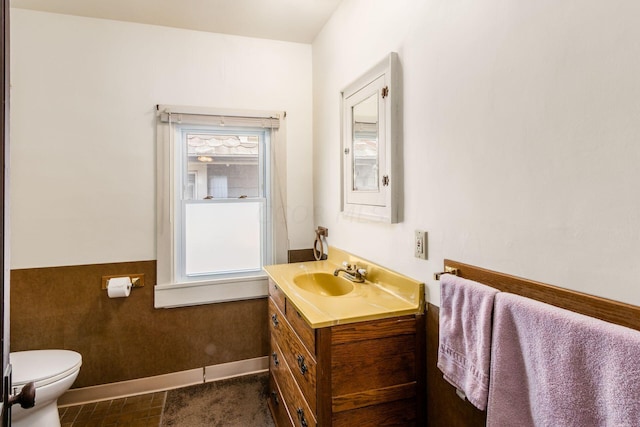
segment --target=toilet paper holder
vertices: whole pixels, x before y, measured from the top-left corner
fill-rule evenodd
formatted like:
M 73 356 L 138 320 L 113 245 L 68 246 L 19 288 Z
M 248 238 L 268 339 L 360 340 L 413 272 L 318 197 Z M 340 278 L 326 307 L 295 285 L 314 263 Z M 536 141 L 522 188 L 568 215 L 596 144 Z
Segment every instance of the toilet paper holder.
M 102 276 L 102 281 L 101 290 L 107 290 L 109 278 L 110 279 L 114 278 L 127 277 L 131 278 L 132 288 L 144 287 L 144 274 L 120 274 L 117 275 Z

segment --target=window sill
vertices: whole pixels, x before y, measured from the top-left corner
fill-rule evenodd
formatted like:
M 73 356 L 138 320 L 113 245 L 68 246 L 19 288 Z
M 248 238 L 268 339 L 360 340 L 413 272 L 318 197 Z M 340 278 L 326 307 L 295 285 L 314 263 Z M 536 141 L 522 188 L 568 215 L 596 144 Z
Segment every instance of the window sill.
M 170 308 L 251 299 L 267 297 L 268 293 L 268 277 L 265 273 L 252 276 L 233 279 L 226 279 L 215 281 L 170 284 L 158 285 L 154 286 L 154 308 Z

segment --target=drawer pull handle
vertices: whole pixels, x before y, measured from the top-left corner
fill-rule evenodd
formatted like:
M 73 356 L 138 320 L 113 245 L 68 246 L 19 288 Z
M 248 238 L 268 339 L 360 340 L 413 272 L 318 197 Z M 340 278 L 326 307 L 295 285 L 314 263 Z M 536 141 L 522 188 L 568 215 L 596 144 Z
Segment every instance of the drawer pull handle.
M 280 402 L 279 401 L 278 395 L 276 391 L 272 391 L 271 393 L 272 395 L 272 399 L 275 405 L 279 405 Z
M 273 351 L 272 356 L 275 366 L 279 366 L 279 362 L 277 353 Z
M 271 317 L 274 327 L 278 327 L 279 326 L 279 322 L 278 319 L 277 314 L 273 314 Z
M 297 411 L 297 415 L 301 426 L 304 427 L 308 427 L 308 424 L 304 415 L 304 412 L 302 408 L 298 408 Z
M 297 356 L 297 361 L 301 374 L 304 375 L 308 370 L 307 365 L 306 367 L 304 356 L 300 355 Z

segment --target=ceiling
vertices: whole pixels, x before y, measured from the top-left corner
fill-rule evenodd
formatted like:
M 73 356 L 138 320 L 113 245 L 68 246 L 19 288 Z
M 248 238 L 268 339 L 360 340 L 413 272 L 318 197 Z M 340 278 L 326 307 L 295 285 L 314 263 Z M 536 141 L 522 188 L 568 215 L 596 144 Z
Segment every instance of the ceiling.
M 88 17 L 116 20 L 219 33 L 304 43 L 311 43 L 342 0 L 11 0 L 11 7 Z

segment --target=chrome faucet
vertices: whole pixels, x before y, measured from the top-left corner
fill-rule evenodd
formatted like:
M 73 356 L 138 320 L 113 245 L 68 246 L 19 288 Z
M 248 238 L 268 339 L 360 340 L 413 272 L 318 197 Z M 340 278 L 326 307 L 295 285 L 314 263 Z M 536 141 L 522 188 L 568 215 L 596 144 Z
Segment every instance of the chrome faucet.
M 333 272 L 334 276 L 338 276 L 340 272 L 344 272 L 344 277 L 353 282 L 360 283 L 366 282 L 364 278 L 368 272 L 364 268 L 359 268 L 354 264 L 353 266 L 346 262 L 342 262 L 343 267 L 338 268 Z

